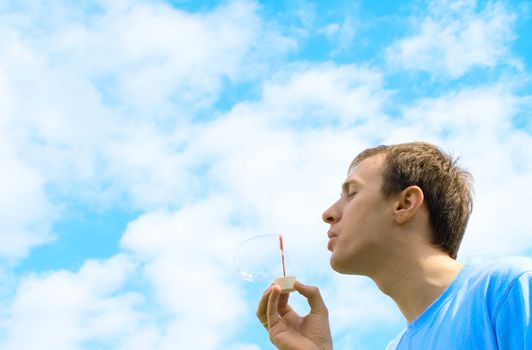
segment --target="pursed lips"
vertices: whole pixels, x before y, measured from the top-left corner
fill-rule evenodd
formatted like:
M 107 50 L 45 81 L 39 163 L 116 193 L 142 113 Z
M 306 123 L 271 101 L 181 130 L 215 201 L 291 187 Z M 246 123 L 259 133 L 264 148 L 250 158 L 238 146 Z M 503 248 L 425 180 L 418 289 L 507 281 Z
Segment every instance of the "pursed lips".
M 331 251 L 332 251 L 332 247 L 331 244 L 333 240 L 337 237 L 337 234 L 330 230 L 327 233 L 328 238 L 329 236 L 329 241 L 327 245 L 327 249 Z

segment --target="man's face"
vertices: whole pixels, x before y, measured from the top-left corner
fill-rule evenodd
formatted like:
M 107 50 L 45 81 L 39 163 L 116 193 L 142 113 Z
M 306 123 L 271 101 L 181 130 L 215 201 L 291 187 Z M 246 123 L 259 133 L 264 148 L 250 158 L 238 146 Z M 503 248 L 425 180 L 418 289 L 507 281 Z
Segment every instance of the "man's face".
M 328 248 L 332 253 L 330 261 L 332 268 L 338 272 L 348 274 L 358 274 L 369 275 L 377 266 L 379 259 L 384 258 L 391 243 L 388 238 L 389 230 L 393 222 L 393 204 L 391 199 L 385 199 L 381 192 L 382 180 L 382 163 L 385 155 L 380 154 L 366 159 L 359 163 L 356 167 L 351 169 L 342 187 L 341 197 L 329 208 L 323 214 L 323 220 L 330 224 Z

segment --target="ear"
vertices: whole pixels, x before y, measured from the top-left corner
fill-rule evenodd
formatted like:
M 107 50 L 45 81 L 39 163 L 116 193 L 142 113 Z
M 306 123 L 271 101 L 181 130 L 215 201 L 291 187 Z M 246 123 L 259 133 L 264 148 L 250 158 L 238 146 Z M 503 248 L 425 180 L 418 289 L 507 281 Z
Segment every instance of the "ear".
M 416 215 L 424 200 L 424 196 L 423 192 L 420 187 L 416 186 L 409 186 L 400 193 L 395 204 L 394 212 L 395 220 L 398 224 L 402 224 L 408 221 Z

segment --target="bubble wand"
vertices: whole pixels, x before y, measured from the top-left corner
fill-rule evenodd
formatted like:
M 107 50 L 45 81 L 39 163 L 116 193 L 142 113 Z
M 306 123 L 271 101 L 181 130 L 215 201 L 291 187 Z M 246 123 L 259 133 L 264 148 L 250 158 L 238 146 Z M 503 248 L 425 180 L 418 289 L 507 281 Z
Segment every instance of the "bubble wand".
M 293 285 L 296 280 L 297 279 L 293 276 L 286 276 L 285 262 L 284 247 L 284 243 L 283 236 L 281 233 L 279 236 L 279 243 L 281 254 L 281 260 L 282 264 L 283 276 L 276 279 L 273 281 L 281 287 L 281 293 L 289 293 L 295 290 L 293 286 Z
M 283 276 L 286 277 L 285 263 L 284 250 L 283 240 L 283 236 L 281 233 L 279 236 L 280 247 L 282 263 Z

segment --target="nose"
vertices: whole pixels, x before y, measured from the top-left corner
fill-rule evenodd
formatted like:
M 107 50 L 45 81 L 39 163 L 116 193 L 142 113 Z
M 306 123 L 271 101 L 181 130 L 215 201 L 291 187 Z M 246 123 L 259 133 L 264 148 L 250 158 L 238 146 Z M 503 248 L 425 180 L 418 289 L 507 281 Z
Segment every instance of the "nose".
M 326 210 L 324 211 L 322 215 L 322 219 L 324 222 L 328 224 L 332 224 L 336 223 L 340 220 L 341 216 L 341 215 L 338 209 L 335 204 L 337 203 L 335 203 Z

